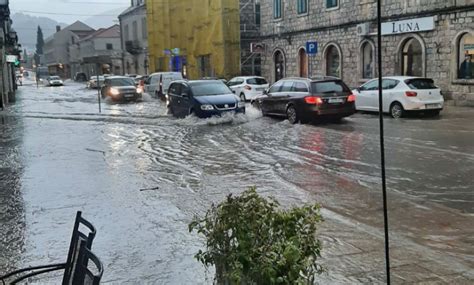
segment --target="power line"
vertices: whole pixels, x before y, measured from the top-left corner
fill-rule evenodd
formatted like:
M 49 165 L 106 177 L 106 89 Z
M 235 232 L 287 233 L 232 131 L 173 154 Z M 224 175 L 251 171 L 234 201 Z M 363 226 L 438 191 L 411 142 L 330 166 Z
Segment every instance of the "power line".
M 94 15 L 88 14 L 79 14 L 67 13 L 47 12 L 37 11 L 19 10 L 11 10 L 19 13 L 27 13 L 36 14 L 55 15 L 74 16 L 103 16 L 118 17 L 118 14 L 111 15 L 103 14 Z

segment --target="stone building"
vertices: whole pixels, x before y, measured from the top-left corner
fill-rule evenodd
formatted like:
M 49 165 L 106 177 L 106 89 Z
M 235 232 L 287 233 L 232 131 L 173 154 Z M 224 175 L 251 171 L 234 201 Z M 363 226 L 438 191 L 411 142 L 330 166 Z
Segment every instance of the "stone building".
M 58 25 L 56 29 L 56 33 L 45 40 L 44 51 L 44 56 L 41 61 L 42 65 L 47 66 L 50 74 L 55 74 L 65 78 L 70 78 L 75 75 L 73 70 L 71 73 L 70 52 L 69 47 L 95 31 L 94 29 L 79 21 L 76 22 L 62 29 Z
M 146 5 L 145 0 L 131 0 L 131 6 L 121 13 L 118 18 L 119 18 L 121 30 L 121 36 L 123 55 L 123 69 L 126 74 L 138 74 L 143 75 L 148 74 L 148 41 L 146 11 Z
M 20 57 L 21 51 L 21 46 L 18 42 L 18 38 L 17 34 L 12 27 L 12 21 L 10 15 L 9 3 L 4 1 L 0 6 L 0 62 L 2 66 L 0 69 L 0 109 L 2 110 L 10 103 L 15 101 L 15 92 L 17 89 L 14 63 L 8 60 L 7 57 L 16 56 Z
M 261 38 L 266 48 L 262 61 L 263 75 L 273 82 L 283 77 L 292 76 L 305 76 L 330 75 L 342 78 L 349 86 L 356 87 L 371 78 L 377 76 L 376 53 L 376 0 L 354 0 L 350 1 L 334 0 L 298 0 L 294 1 L 274 0 L 261 0 Z M 467 0 L 387 0 L 382 2 L 383 25 L 382 29 L 383 75 L 410 75 L 431 77 L 439 85 L 447 99 L 453 99 L 456 105 L 474 105 L 474 2 Z M 307 55 L 306 42 L 316 42 L 317 51 L 316 55 Z
M 71 67 L 72 73 L 82 72 L 86 74 L 87 78 L 94 75 L 101 74 L 122 74 L 122 55 L 120 31 L 120 25 L 114 25 L 107 28 L 102 28 L 74 43 L 69 46 Z M 97 64 L 100 64 L 100 70 L 98 70 Z

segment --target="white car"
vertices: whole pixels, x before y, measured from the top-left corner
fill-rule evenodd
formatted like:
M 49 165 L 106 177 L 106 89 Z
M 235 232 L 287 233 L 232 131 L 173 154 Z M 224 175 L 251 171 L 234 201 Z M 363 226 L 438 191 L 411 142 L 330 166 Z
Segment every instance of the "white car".
M 144 83 L 145 85 L 145 92 L 151 95 L 154 95 L 159 98 L 164 99 L 164 95 L 167 93 L 169 86 L 172 81 L 181 80 L 183 79 L 181 72 L 158 72 L 150 75 Z M 160 88 L 160 83 L 162 86 Z
M 50 76 L 46 78 L 47 79 L 43 81 L 46 86 L 63 86 L 63 82 L 59 76 Z
M 87 87 L 93 89 L 97 89 L 101 88 L 104 84 L 105 78 L 105 76 L 100 75 L 99 77 L 98 75 L 99 80 L 99 84 L 97 84 L 97 80 L 97 76 L 91 76 L 91 77 L 87 84 Z
M 241 101 L 253 100 L 258 96 L 262 95 L 264 91 L 269 87 L 269 85 L 265 78 L 256 76 L 243 76 L 241 77 L 236 77 L 230 80 L 227 84 L 234 94 L 240 97 Z
M 388 113 L 395 118 L 400 118 L 407 112 L 423 112 L 432 115 L 438 115 L 444 106 L 444 99 L 439 88 L 435 85 L 433 80 L 429 78 L 402 76 L 394 76 L 392 77 L 384 77 L 382 82 L 383 94 L 383 112 Z M 378 112 L 379 108 L 378 85 L 378 79 L 373 79 L 353 91 L 356 98 L 355 103 L 357 111 L 369 111 Z

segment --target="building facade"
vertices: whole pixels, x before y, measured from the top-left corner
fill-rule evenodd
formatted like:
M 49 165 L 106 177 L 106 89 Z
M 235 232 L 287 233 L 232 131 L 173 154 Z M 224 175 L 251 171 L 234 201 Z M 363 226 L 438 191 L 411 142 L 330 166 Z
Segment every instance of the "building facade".
M 192 79 L 204 77 L 219 77 L 228 78 L 240 74 L 240 13 L 238 0 L 218 0 L 200 1 L 178 0 L 147 0 L 146 4 L 147 8 L 148 37 L 150 72 L 159 71 L 181 71 L 185 77 Z
M 43 57 L 41 61 L 42 65 L 48 66 L 51 74 L 55 74 L 65 78 L 70 78 L 74 75 L 71 71 L 70 54 L 69 47 L 95 31 L 94 29 L 79 21 L 76 22 L 62 29 L 58 26 L 55 34 L 54 34 L 45 40 Z
M 13 62 L 7 60 L 7 56 L 14 55 L 20 57 L 21 51 L 18 41 L 17 33 L 13 30 L 8 1 L 5 3 L 0 5 L 0 62 L 2 66 L 0 69 L 0 109 L 4 109 L 7 105 L 15 100 L 15 92 L 17 88 L 15 73 L 15 67 Z
M 294 1 L 274 0 L 261 0 L 261 36 L 266 48 L 262 59 L 263 75 L 273 82 L 287 76 L 304 76 L 328 75 L 340 77 L 352 87 L 356 87 L 377 75 L 376 52 L 376 16 L 377 0 L 355 0 L 351 1 L 333 0 L 298 0 Z M 409 75 L 431 77 L 440 86 L 446 99 L 453 99 L 455 104 L 474 106 L 474 3 L 470 1 L 440 0 L 394 0 L 389 3 L 382 1 L 383 25 L 382 29 L 383 75 Z M 305 49 L 308 42 L 316 43 L 311 51 Z M 313 56 L 308 54 L 317 51 Z
M 71 68 L 73 75 L 80 72 L 86 74 L 87 78 L 99 74 L 123 74 L 122 65 L 122 55 L 120 29 L 120 25 L 115 25 L 104 29 L 100 29 L 69 46 Z
M 261 76 L 261 55 L 252 51 L 251 48 L 252 43 L 258 43 L 260 38 L 260 26 L 261 22 L 260 13 L 260 1 L 256 0 L 240 0 L 240 29 L 241 63 L 241 75 L 246 76 L 256 75 Z
M 148 74 L 148 38 L 146 16 L 146 5 L 145 0 L 132 0 L 130 7 L 119 15 L 119 19 L 121 30 L 121 41 L 123 53 L 123 69 L 126 74 L 138 74 L 143 75 Z

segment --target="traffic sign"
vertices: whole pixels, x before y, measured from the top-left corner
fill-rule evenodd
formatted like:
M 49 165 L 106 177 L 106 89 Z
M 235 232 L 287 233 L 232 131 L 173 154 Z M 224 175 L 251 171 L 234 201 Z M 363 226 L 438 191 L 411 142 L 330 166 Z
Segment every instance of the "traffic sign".
M 6 62 L 11 63 L 16 63 L 14 62 L 18 61 L 18 56 L 14 55 L 6 55 Z
M 306 42 L 306 51 L 308 55 L 313 55 L 317 54 L 318 50 L 318 43 L 316 42 Z

